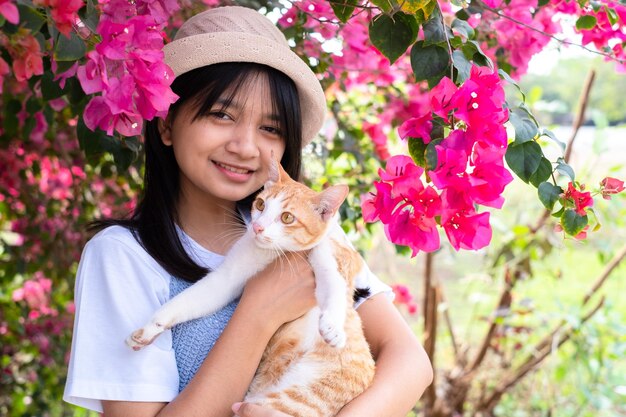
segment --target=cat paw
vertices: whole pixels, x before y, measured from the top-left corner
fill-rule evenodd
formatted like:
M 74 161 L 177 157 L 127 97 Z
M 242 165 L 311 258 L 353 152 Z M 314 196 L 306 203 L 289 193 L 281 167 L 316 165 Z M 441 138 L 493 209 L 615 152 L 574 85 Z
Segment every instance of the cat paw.
M 152 323 L 144 327 L 133 332 L 126 340 L 126 344 L 134 350 L 137 351 L 152 343 L 157 336 L 165 330 L 164 326 L 157 323 Z
M 334 348 L 343 348 L 345 345 L 347 337 L 343 328 L 343 322 L 334 319 L 330 313 L 323 312 L 320 317 L 319 326 L 320 335 L 321 335 L 324 341 Z

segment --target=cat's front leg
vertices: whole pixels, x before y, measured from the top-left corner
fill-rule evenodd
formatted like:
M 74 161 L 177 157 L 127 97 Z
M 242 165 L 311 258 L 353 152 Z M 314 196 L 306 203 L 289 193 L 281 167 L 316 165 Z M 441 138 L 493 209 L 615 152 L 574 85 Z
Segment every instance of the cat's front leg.
M 321 311 L 319 323 L 319 330 L 321 335 L 325 342 L 334 347 L 341 348 L 345 346 L 346 340 L 346 334 L 344 328 L 346 318 L 347 302 L 346 294 L 348 289 L 345 278 L 340 274 L 330 239 L 325 238 L 316 247 L 312 249 L 309 256 L 309 260 L 315 273 L 316 287 L 316 300 Z
M 196 283 L 183 291 L 163 305 L 143 327 L 134 331 L 126 340 L 127 345 L 135 350 L 139 350 L 148 345 L 163 332 L 180 323 L 212 314 L 225 306 L 239 295 L 248 279 L 266 267 L 276 256 L 275 252 L 260 248 L 254 243 L 254 239 L 251 233 L 247 233 L 236 242 L 226 256 L 224 261 L 220 266 Z M 249 257 L 250 261 L 243 262 L 240 260 Z

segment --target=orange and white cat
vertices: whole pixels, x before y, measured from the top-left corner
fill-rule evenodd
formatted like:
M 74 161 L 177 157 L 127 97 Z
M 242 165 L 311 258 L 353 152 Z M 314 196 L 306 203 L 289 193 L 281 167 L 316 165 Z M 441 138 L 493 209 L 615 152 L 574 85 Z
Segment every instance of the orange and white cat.
M 221 265 L 195 284 L 173 298 L 158 310 L 147 325 L 132 333 L 127 340 L 127 344 L 137 350 L 151 343 L 159 334 L 177 324 L 213 313 L 226 305 L 240 295 L 247 280 L 262 270 L 283 252 L 309 250 L 309 261 L 315 274 L 317 306 L 297 320 L 284 324 L 275 334 L 269 342 L 244 401 L 268 406 L 294 417 L 333 417 L 345 404 L 365 390 L 371 383 L 374 373 L 374 362 L 364 336 L 360 319 L 353 306 L 352 298 L 357 276 L 367 272 L 363 260 L 350 244 L 337 221 L 335 214 L 348 193 L 348 187 L 341 185 L 332 186 L 318 193 L 295 181 L 274 161 L 270 170 L 270 178 L 253 203 L 250 222 L 245 233 L 230 249 Z

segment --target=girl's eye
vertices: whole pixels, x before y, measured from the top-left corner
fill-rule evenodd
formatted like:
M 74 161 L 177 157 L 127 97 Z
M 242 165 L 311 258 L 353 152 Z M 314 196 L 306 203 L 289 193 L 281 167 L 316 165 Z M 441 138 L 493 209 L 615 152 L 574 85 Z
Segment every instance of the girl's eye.
M 210 114 L 211 117 L 222 120 L 232 120 L 232 116 L 231 118 L 227 113 L 220 111 L 212 111 Z
M 281 136 L 281 131 L 278 127 L 270 126 L 264 126 L 262 129 L 269 133 L 273 135 L 280 136 Z
M 287 212 L 283 212 L 281 216 L 281 221 L 285 224 L 290 224 L 294 222 L 295 220 L 295 218 L 291 213 Z
M 254 204 L 256 209 L 259 211 L 263 211 L 265 207 L 265 203 L 264 200 L 259 198 L 259 199 L 256 200 Z

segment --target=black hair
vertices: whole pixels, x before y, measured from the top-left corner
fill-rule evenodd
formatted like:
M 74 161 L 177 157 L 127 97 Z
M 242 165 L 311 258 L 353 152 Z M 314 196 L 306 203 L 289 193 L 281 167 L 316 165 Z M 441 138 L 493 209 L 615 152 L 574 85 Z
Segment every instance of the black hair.
M 162 142 L 157 119 L 146 123 L 144 134 L 145 158 L 143 195 L 131 216 L 125 219 L 102 219 L 90 223 L 91 230 L 101 230 L 112 225 L 119 225 L 128 228 L 143 247 L 168 273 L 190 282 L 196 282 L 208 273 L 208 269 L 198 265 L 186 252 L 180 240 L 176 227 L 178 221 L 177 204 L 179 197 L 179 168 L 171 146 L 167 146 Z M 265 75 L 268 81 L 272 100 L 273 110 L 279 117 L 278 123 L 285 142 L 285 150 L 280 163 L 292 178 L 299 179 L 301 169 L 302 123 L 298 93 L 294 82 L 283 73 L 268 66 L 252 63 L 221 63 L 195 69 L 177 77 L 170 88 L 180 97 L 169 109 L 168 122 L 172 123 L 182 105 L 189 102 L 197 110 L 193 120 L 206 116 L 218 99 L 232 100 L 251 76 Z M 249 207 L 254 198 L 255 193 L 238 203 Z

